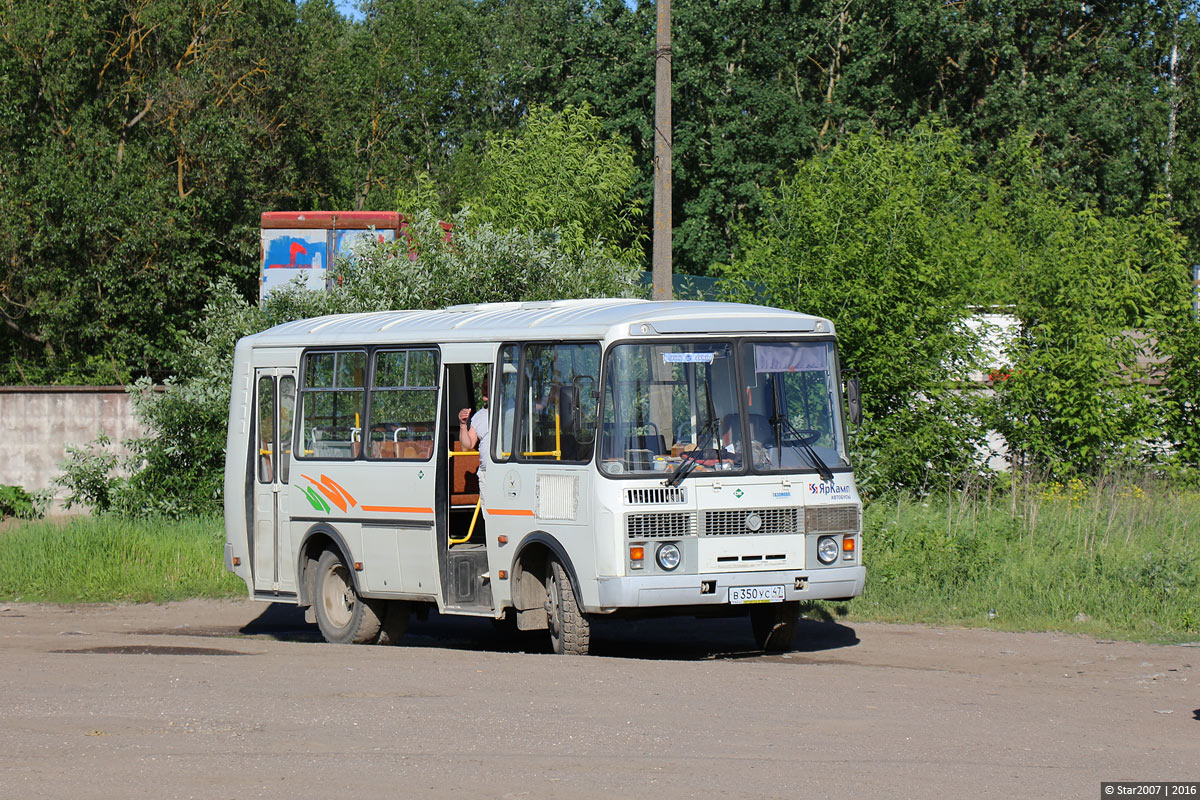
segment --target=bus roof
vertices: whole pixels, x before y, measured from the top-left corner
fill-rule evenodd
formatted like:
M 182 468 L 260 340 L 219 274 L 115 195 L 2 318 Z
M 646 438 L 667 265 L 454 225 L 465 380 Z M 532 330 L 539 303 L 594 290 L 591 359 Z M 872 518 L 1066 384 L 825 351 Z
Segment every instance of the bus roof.
M 580 299 L 552 301 L 495 303 L 459 305 L 440 310 L 392 311 L 333 315 L 285 323 L 248 338 L 254 346 L 305 346 L 315 344 L 362 344 L 406 342 L 500 341 L 511 339 L 599 339 L 661 334 L 782 333 L 834 333 L 830 320 L 771 307 L 719 302 L 676 301 L 665 302 L 636 299 Z

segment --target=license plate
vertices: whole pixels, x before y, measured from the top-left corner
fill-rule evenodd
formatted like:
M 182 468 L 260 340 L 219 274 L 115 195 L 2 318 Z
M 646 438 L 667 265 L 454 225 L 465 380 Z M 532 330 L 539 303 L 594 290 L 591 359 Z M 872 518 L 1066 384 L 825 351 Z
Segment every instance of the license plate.
M 729 587 L 728 603 L 733 604 L 768 603 L 785 601 L 785 585 L 771 585 L 767 586 Z

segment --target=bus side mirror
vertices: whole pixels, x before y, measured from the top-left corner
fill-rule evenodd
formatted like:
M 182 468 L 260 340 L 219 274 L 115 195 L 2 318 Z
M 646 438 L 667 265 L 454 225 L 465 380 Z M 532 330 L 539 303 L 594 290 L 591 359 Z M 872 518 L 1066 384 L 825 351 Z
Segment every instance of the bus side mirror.
M 848 378 L 846 385 L 846 394 L 850 421 L 856 426 L 861 424 L 862 420 L 862 410 L 859 378 L 855 375 Z

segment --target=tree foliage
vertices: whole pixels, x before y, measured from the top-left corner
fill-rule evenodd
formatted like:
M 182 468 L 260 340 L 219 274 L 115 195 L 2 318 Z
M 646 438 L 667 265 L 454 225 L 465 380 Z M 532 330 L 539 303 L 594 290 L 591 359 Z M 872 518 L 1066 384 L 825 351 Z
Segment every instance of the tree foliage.
M 1003 435 L 1019 467 L 1045 474 L 1095 473 L 1129 464 L 1156 464 L 1168 451 L 1184 462 L 1194 457 L 1196 436 L 1188 426 L 1196 412 L 1196 323 L 1188 312 L 1184 242 L 1160 205 L 1132 215 L 1105 214 L 1045 184 L 1043 163 L 1024 137 L 1002 143 L 1006 161 L 989 175 L 975 167 L 956 131 L 920 125 L 911 135 L 887 139 L 876 133 L 849 135 L 826 152 L 805 161 L 767 197 L 764 216 L 741 232 L 742 255 L 727 269 L 727 292 L 746 298 L 748 280 L 764 287 L 769 303 L 831 317 L 838 329 L 845 366 L 861 374 L 866 418 L 857 445 L 871 486 L 920 488 L 979 472 L 987 452 L 982 445 L 989 426 Z M 1021 328 L 996 376 L 994 395 L 981 394 L 969 381 L 979 339 L 964 326 L 974 297 L 1009 296 Z
M 654 6 L 613 0 L 366 0 L 361 18 L 347 19 L 327 0 L 104 0 L 86 4 L 15 0 L 0 6 L 0 344 L 0 379 L 12 383 L 113 381 L 170 375 L 172 355 L 221 275 L 253 293 L 260 211 L 314 208 L 434 208 L 444 215 L 471 199 L 508 215 L 512 202 L 527 199 L 529 217 L 546 218 L 549 193 L 569 239 L 599 201 L 621 204 L 604 236 L 627 250 L 649 242 L 653 161 Z M 673 7 L 675 271 L 700 275 L 732 258 L 736 231 L 765 213 L 766 193 L 794 165 L 866 129 L 901 136 L 934 114 L 961 132 L 967 156 L 985 173 L 1002 173 L 1006 156 L 998 144 L 1024 128 L 1048 183 L 1103 214 L 1126 215 L 1153 207 L 1157 195 L 1185 233 L 1200 224 L 1197 56 L 1200 34 L 1194 2 L 1115 4 L 997 0 L 950 4 L 911 0 L 878 3 L 679 0 Z M 586 141 L 602 149 L 616 136 L 636 170 L 627 188 L 624 166 L 587 182 L 586 158 L 572 183 L 528 181 L 561 154 L 532 146 L 532 129 L 560 111 L 566 129 L 579 133 L 587 105 Z M 528 197 L 507 191 L 511 156 L 526 158 L 522 185 L 542 188 Z M 1186 258 L 1200 262 L 1200 241 L 1185 244 Z
M 479 180 L 480 193 L 472 203 L 477 219 L 520 231 L 555 231 L 561 246 L 570 251 L 587 251 L 598 239 L 616 256 L 631 264 L 639 262 L 638 199 L 630 195 L 636 175 L 633 154 L 627 145 L 603 134 L 602 122 L 587 105 L 579 107 L 567 105 L 560 113 L 543 106 L 532 107 L 517 132 L 498 135 L 489 141 L 482 162 Z
M 765 300 L 829 313 L 839 319 L 879 406 L 912 441 L 861 438 L 864 446 L 885 448 L 894 479 L 917 484 L 975 460 L 964 396 L 946 388 L 963 372 L 961 309 L 968 303 L 1014 305 L 1025 327 L 996 411 L 1031 465 L 1093 469 L 1110 453 L 1145 460 L 1147 435 L 1191 464 L 1197 461 L 1196 325 L 1179 300 L 1182 263 L 1200 263 L 1200 223 L 1200 21 L 1192 0 L 1115 4 L 1017 0 L 847 2 L 772 0 L 678 0 L 673 6 L 674 265 L 677 273 L 764 274 Z M 654 4 L 611 0 L 363 0 L 360 17 L 345 18 L 332 0 L 98 0 L 87 2 L 11 0 L 0 7 L 0 380 L 9 383 L 113 383 L 178 375 L 204 308 L 233 286 L 245 297 L 255 294 L 261 211 L 321 208 L 432 209 L 443 216 L 469 202 L 476 218 L 572 255 L 646 262 L 653 176 Z M 1139 341 L 1170 357 L 1148 386 L 1124 378 Z M 773 248 L 810 278 L 790 289 L 769 271 Z M 865 318 L 849 317 L 833 299 L 848 276 Z M 883 318 L 885 306 L 912 312 L 911 331 Z M 918 379 L 924 390 L 904 399 L 898 374 Z M 929 349 L 909 354 L 898 342 L 919 335 Z M 923 173 L 894 147 L 932 159 Z M 897 367 L 874 340 L 913 358 Z M 860 178 L 880 194 L 854 197 L 851 183 Z M 820 204 L 828 200 L 852 211 L 839 220 Z M 822 244 L 831 231 L 846 252 Z M 949 368 L 929 355 L 944 346 Z
M 823 154 L 798 163 L 795 173 L 766 195 L 763 216 L 740 232 L 741 255 L 726 271 L 725 292 L 737 299 L 752 300 L 832 318 L 839 337 L 844 368 L 858 372 L 863 386 L 864 420 L 855 445 L 867 473 L 867 486 L 877 489 L 899 485 L 920 487 L 943 482 L 947 471 L 973 470 L 983 433 L 973 421 L 979 415 L 972 397 L 958 390 L 974 364 L 972 335 L 965 325 L 972 274 L 962 249 L 971 245 L 963 212 L 974 200 L 976 185 L 965 149 L 953 131 L 923 126 L 906 137 L 890 140 L 873 133 L 849 136 Z M 755 298 L 747 282 L 764 289 Z

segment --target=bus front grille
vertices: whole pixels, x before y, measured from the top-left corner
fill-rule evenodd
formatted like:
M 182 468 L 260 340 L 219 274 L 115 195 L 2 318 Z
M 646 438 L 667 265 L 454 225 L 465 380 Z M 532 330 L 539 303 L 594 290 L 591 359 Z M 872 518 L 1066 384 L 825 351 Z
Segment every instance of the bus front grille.
M 631 488 L 626 490 L 625 498 L 626 504 L 631 505 L 678 504 L 686 503 L 686 487 L 676 486 L 672 487 L 655 487 Z
M 695 513 L 658 513 L 634 514 L 626 516 L 626 530 L 629 539 L 677 538 L 696 535 L 696 524 Z
M 704 536 L 752 535 L 787 534 L 803 533 L 803 529 L 800 524 L 799 510 L 795 508 L 771 508 L 767 509 L 723 510 L 705 512 Z
M 859 508 L 855 506 L 810 506 L 805 509 L 805 525 L 808 533 L 856 533 L 859 529 Z

